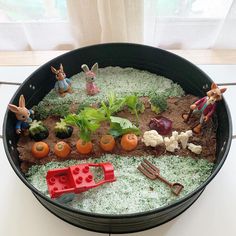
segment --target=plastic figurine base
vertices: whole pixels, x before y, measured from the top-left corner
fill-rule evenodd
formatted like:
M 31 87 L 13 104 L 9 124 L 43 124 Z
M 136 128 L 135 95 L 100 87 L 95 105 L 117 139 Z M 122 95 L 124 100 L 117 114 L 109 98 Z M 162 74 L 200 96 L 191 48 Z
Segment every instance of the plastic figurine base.
M 112 163 L 100 163 L 98 164 L 88 163 L 86 164 L 81 164 L 64 168 L 50 170 L 47 172 L 46 179 L 48 187 L 49 195 L 50 193 L 51 198 L 56 198 L 60 197 L 64 194 L 70 194 L 72 193 L 77 194 L 99 186 L 105 183 L 115 181 L 116 179 L 114 175 L 114 169 Z M 95 183 L 93 174 L 90 171 L 90 167 L 102 167 L 104 174 L 104 179 Z

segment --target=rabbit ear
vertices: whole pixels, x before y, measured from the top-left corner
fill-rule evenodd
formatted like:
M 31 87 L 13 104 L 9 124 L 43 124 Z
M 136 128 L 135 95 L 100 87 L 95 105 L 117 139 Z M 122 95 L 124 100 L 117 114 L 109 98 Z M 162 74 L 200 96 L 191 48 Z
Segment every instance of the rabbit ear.
M 64 71 L 63 66 L 60 62 L 60 68 L 63 72 Z
M 19 107 L 24 108 L 25 106 L 25 99 L 23 95 L 21 95 L 19 99 Z
M 218 88 L 217 84 L 213 83 L 212 82 L 211 89 L 215 89 Z
M 55 75 L 57 71 L 52 65 L 51 67 L 51 70 Z
M 10 110 L 15 113 L 18 113 L 19 112 L 19 108 L 16 106 L 12 104 L 9 104 L 8 106 L 9 110 Z
M 82 69 L 85 73 L 90 71 L 89 70 L 89 69 L 87 65 L 85 64 L 84 63 L 81 67 Z
M 221 88 L 220 91 L 222 95 L 227 89 L 228 88 Z
M 98 63 L 96 63 L 92 66 L 91 71 L 94 72 L 96 75 L 98 71 Z

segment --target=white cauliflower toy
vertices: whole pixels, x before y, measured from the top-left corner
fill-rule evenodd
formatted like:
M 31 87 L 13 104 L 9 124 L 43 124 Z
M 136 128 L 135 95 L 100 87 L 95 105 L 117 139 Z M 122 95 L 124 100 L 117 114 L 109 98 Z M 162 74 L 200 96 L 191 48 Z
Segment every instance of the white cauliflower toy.
M 179 149 L 178 142 L 178 133 L 179 132 L 176 131 L 172 132 L 172 136 L 170 138 L 166 137 L 165 136 L 164 141 L 166 148 L 166 150 L 170 152 L 174 152 L 177 149 Z
M 181 144 L 183 149 L 186 149 L 188 142 L 189 139 L 193 134 L 192 130 L 188 130 L 185 132 L 181 132 L 178 136 L 178 140 L 179 140 Z
M 163 137 L 161 135 L 160 136 L 156 130 L 152 130 L 144 132 L 142 140 L 142 142 L 144 142 L 146 146 L 156 147 L 158 145 L 163 143 Z
M 188 143 L 188 149 L 192 151 L 192 152 L 196 154 L 200 154 L 202 151 L 202 146 L 193 144 L 194 143 Z

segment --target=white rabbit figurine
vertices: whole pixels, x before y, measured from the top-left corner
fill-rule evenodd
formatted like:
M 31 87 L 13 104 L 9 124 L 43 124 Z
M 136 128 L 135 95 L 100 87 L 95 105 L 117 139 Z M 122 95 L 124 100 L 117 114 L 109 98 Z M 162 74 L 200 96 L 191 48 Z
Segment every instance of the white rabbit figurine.
M 25 106 L 25 100 L 23 95 L 21 95 L 19 99 L 19 107 L 13 104 L 9 104 L 8 106 L 9 110 L 10 110 L 15 113 L 17 120 L 16 127 L 16 132 L 17 134 L 21 134 L 22 130 L 23 132 L 26 131 L 29 127 L 29 123 L 33 122 L 32 121 L 32 119 L 30 117 L 31 114 L 34 114 L 33 110 L 28 110 Z

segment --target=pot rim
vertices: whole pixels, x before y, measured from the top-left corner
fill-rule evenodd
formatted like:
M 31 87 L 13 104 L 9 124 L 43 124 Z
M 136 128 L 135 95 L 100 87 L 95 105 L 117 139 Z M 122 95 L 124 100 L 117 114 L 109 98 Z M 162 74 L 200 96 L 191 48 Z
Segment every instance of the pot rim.
M 232 121 L 231 116 L 228 105 L 224 98 L 223 99 L 224 105 L 227 112 L 227 116 L 229 125 L 229 135 L 223 156 L 219 163 L 208 178 L 197 188 L 193 191 L 169 205 L 164 206 L 151 210 L 143 212 L 132 213 L 126 214 L 116 214 L 118 215 L 109 214 L 93 213 L 84 211 L 77 209 L 72 208 L 59 203 L 44 195 L 26 180 L 23 174 L 15 165 L 8 150 L 7 140 L 5 135 L 6 131 L 6 125 L 8 117 L 8 109 L 6 109 L 4 118 L 3 127 L 3 141 L 5 152 L 10 163 L 13 169 L 17 175 L 26 186 L 35 194 L 39 196 L 48 202 L 64 210 L 78 214 L 78 213 L 85 216 L 92 217 L 108 219 L 115 219 L 136 218 L 158 213 L 169 209 L 179 205 L 195 195 L 197 193 L 204 189 L 212 180 L 216 175 L 222 167 L 226 159 L 229 152 L 232 140 Z M 78 52 L 79 50 L 89 48 L 95 47 L 114 46 L 120 46 L 143 47 L 158 51 L 173 56 L 194 68 L 197 71 L 201 72 L 209 81 L 213 82 L 211 78 L 207 74 L 194 64 L 187 60 L 175 54 L 165 50 L 146 45 L 141 44 L 129 43 L 106 43 L 102 44 L 97 44 L 76 49 L 63 54 L 54 58 L 47 62 L 42 65 L 30 75 L 27 77 L 14 94 L 9 103 L 11 103 L 16 95 L 30 78 L 34 76 L 40 70 L 45 66 L 50 66 L 56 60 L 66 55 L 71 55 Z

